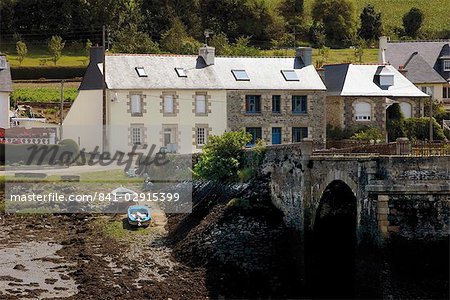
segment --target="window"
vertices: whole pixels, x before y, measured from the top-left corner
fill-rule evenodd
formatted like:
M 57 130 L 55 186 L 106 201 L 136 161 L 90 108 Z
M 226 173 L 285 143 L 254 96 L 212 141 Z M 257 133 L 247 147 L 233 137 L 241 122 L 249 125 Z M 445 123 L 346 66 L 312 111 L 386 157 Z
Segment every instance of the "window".
M 254 145 L 258 142 L 257 141 L 262 139 L 262 131 L 261 127 L 247 127 L 246 130 L 246 132 L 251 134 L 252 135 L 252 139 L 249 143 L 249 145 Z
M 206 114 L 206 95 L 199 94 L 195 96 L 195 104 L 196 114 Z
M 372 107 L 370 103 L 364 102 L 359 102 L 355 104 L 355 117 L 356 121 L 369 121 L 371 120 L 372 112 Z
M 445 87 L 444 85 L 443 90 L 443 98 L 445 99 L 449 99 L 450 97 L 450 86 Z
M 292 143 L 301 142 L 303 139 L 308 138 L 308 128 L 306 127 L 293 127 L 292 130 Z
M 232 70 L 232 72 L 237 82 L 238 81 L 250 81 L 250 79 L 246 71 L 244 70 Z
M 444 60 L 443 63 L 443 70 L 446 71 L 450 71 L 450 60 Z
M 261 113 L 261 96 L 259 95 L 247 95 L 246 98 L 246 113 Z
M 196 136 L 197 142 L 197 146 L 202 146 L 206 144 L 206 128 L 202 127 L 198 127 L 200 128 L 197 128 Z
M 187 77 L 187 74 L 186 74 L 184 69 L 182 68 L 175 68 L 176 74 L 177 72 L 178 77 Z
M 281 72 L 286 81 L 299 81 L 299 79 L 297 73 L 296 74 L 295 70 L 282 70 Z
M 393 86 L 394 84 L 394 75 L 384 74 L 382 75 L 380 75 L 380 86 L 384 86 L 386 87 Z
M 145 67 L 137 67 L 135 68 L 137 73 L 139 77 L 148 77 L 148 76 L 144 68 Z
M 305 96 L 292 96 L 292 113 L 297 114 L 306 114 L 307 112 L 307 97 Z
M 135 95 L 131 95 L 131 114 L 134 116 L 141 116 L 142 114 L 142 102 L 141 95 L 137 94 L 133 94 Z
M 402 113 L 405 118 L 411 118 L 412 116 L 412 107 L 410 103 L 405 102 L 401 102 L 400 104 L 400 108 Z
M 281 96 L 279 95 L 273 95 L 272 98 L 272 112 L 275 113 L 281 113 Z
M 174 105 L 173 96 L 171 95 L 167 95 L 165 96 L 164 97 L 164 113 L 168 113 L 169 114 L 174 113 Z
M 433 97 L 434 93 L 434 88 L 431 86 L 422 86 L 421 88 L 422 92 L 423 92 L 432 97 Z
M 281 127 L 273 127 L 272 130 L 272 145 L 281 144 L 282 140 L 282 134 Z
M 142 144 L 142 140 L 141 129 L 140 127 L 132 127 L 131 130 L 131 139 L 132 145 L 140 145 Z

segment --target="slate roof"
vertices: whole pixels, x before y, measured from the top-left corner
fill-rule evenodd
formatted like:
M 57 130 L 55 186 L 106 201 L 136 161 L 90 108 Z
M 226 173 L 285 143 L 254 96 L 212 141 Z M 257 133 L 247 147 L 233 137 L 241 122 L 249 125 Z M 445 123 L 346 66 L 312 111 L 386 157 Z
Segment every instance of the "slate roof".
M 220 89 L 239 90 L 243 89 L 304 90 L 326 90 L 325 86 L 316 70 L 313 66 L 305 66 L 300 58 L 248 57 L 216 57 L 214 65 L 206 66 L 204 60 L 200 56 L 166 55 L 134 55 L 123 54 L 119 55 L 106 55 L 106 82 L 109 89 Z M 251 80 L 248 81 L 237 81 L 232 74 L 233 69 L 246 71 Z M 300 81 L 286 81 L 280 70 L 295 70 Z M 139 77 L 135 67 L 144 67 L 148 77 Z M 174 68 L 183 68 L 188 77 L 179 77 Z
M 325 83 L 328 89 L 328 95 L 333 96 L 351 96 L 374 97 L 430 97 L 424 93 L 392 66 L 388 65 L 366 65 L 344 64 L 338 64 L 336 65 L 328 65 L 324 66 L 324 73 Z M 392 74 L 394 77 L 394 85 L 389 87 L 383 87 L 377 84 L 376 76 L 380 74 Z
M 13 90 L 12 87 L 12 82 L 11 78 L 10 65 L 8 61 L 7 63 L 7 68 L 3 70 L 0 70 L 0 92 L 10 92 Z
M 450 81 L 450 72 L 444 72 L 442 66 L 442 58 L 450 57 L 450 52 L 449 47 L 450 41 L 418 41 L 414 42 L 388 42 L 386 50 L 386 61 L 390 64 L 397 68 L 404 65 L 406 71 L 405 76 L 414 83 L 444 83 Z

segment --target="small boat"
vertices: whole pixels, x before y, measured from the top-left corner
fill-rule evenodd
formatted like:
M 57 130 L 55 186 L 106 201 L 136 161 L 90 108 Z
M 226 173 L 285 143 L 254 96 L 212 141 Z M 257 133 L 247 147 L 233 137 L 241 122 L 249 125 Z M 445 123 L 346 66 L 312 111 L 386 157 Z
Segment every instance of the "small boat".
M 146 227 L 149 226 L 151 219 L 150 209 L 146 206 L 140 205 L 134 205 L 129 207 L 128 206 L 128 210 L 127 214 L 128 218 L 128 223 L 131 225 Z

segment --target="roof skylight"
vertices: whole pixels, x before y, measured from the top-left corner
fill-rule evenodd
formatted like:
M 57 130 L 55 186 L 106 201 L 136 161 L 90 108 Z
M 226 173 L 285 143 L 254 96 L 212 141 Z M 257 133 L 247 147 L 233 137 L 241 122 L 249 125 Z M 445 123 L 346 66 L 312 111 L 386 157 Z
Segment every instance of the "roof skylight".
M 144 68 L 145 67 L 137 67 L 135 68 L 137 73 L 139 77 L 148 77 L 148 76 Z
M 281 70 L 281 72 L 286 81 L 299 81 L 299 79 L 297 73 L 296 74 L 295 70 Z
M 187 77 L 187 75 L 184 69 L 182 68 L 175 68 L 175 70 L 177 73 L 178 77 Z
M 232 70 L 232 72 L 237 82 L 238 81 L 250 81 L 250 79 L 246 71 L 244 70 Z

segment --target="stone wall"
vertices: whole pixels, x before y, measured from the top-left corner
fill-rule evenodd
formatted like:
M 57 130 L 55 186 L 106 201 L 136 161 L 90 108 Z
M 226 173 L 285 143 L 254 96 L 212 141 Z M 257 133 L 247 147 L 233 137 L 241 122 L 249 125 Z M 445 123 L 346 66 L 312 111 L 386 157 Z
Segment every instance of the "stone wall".
M 324 143 L 326 139 L 326 130 L 325 91 L 281 91 L 277 90 L 267 91 L 242 90 L 238 91 L 227 91 L 227 128 L 230 130 L 240 130 L 246 127 L 262 127 L 262 136 L 265 143 L 271 145 L 271 131 L 272 127 L 282 127 L 282 144 L 292 143 L 292 127 L 308 127 L 308 137 L 317 142 Z M 261 113 L 253 114 L 249 114 L 245 112 L 245 95 L 261 95 Z M 292 95 L 298 95 L 307 96 L 308 101 L 307 114 L 292 114 Z M 281 95 L 281 113 L 272 113 L 272 95 Z

